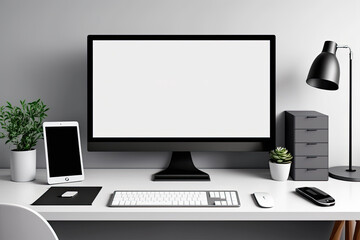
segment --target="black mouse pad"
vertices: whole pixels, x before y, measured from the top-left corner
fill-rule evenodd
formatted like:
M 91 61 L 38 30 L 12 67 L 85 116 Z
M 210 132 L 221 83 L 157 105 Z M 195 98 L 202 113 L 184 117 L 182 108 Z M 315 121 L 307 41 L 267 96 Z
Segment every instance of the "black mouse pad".
M 32 204 L 33 205 L 92 205 L 93 200 L 95 199 L 102 187 L 52 187 L 49 189 Z M 61 197 L 61 195 L 68 191 L 77 191 L 78 193 L 74 197 L 68 198 Z

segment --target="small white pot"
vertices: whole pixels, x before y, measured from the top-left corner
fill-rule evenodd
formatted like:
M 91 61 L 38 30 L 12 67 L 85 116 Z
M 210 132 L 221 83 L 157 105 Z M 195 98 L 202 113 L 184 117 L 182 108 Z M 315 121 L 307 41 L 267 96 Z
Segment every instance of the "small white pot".
M 269 162 L 270 171 L 271 175 L 272 179 L 273 179 L 277 181 L 285 181 L 288 179 L 290 170 L 291 163 L 284 164 L 280 164 L 274 163 L 270 161 Z
M 10 167 L 11 175 L 11 179 L 12 181 L 21 182 L 31 181 L 35 179 L 36 171 L 36 149 L 32 149 L 34 150 L 24 151 L 20 151 L 12 150 L 11 152 Z

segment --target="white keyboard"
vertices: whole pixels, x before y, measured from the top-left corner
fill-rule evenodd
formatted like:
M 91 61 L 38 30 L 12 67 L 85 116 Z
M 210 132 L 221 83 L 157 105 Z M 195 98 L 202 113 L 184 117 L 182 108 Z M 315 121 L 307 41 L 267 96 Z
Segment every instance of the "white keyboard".
M 238 195 L 236 191 L 115 191 L 110 200 L 109 206 L 112 207 L 239 207 L 240 203 Z

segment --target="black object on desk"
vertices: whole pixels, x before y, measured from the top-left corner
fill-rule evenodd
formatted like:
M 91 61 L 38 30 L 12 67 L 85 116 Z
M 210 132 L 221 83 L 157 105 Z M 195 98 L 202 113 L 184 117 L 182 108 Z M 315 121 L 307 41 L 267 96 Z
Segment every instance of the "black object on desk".
M 35 201 L 32 205 L 92 205 L 93 200 L 95 199 L 102 187 L 52 187 L 46 191 L 42 196 Z M 60 196 L 67 191 L 75 191 L 79 192 L 75 196 L 71 198 L 65 198 Z
M 314 203 L 320 206 L 331 206 L 335 205 L 335 199 L 333 198 L 328 194 L 315 187 L 299 187 L 301 188 L 296 188 L 296 192 L 303 196 Z
M 345 48 L 349 50 L 349 119 L 349 136 L 349 166 L 343 166 L 331 167 L 329 170 L 329 175 L 334 178 L 346 181 L 351 181 L 360 182 L 360 166 L 353 166 L 352 157 L 352 151 L 353 147 L 352 140 L 352 133 L 353 135 L 352 124 L 353 119 L 352 116 L 352 99 L 352 65 L 353 53 L 350 47 L 346 45 L 339 45 L 335 42 L 331 41 L 325 41 L 323 49 L 321 53 L 317 57 L 314 61 L 311 67 L 306 81 L 310 86 L 321 89 L 326 90 L 337 90 L 339 87 L 340 69 L 338 60 L 336 57 L 336 51 L 340 48 L 344 49 Z

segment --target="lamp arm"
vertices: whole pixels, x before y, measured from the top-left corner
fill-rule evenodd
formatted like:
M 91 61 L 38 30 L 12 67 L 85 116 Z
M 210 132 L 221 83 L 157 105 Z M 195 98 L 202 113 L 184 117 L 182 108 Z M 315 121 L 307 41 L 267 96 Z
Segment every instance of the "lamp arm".
M 345 48 L 349 50 L 349 58 L 352 59 L 353 59 L 353 53 L 351 49 L 348 45 L 337 45 L 337 48 Z
M 348 169 L 345 171 L 352 172 L 356 171 L 357 170 L 353 169 L 352 162 L 352 65 L 353 53 L 350 47 L 346 45 L 338 45 L 337 48 L 347 48 L 349 51 L 349 169 Z

